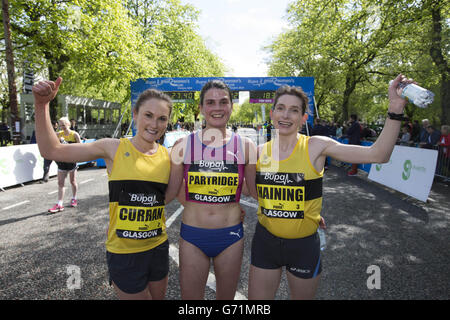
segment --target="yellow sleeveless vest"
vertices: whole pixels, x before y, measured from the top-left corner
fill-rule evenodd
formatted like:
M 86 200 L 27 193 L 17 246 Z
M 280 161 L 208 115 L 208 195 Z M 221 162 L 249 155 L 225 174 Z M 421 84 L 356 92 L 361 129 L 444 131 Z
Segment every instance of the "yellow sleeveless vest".
M 309 159 L 308 146 L 309 137 L 301 134 L 291 154 L 287 159 L 277 161 L 272 158 L 272 150 L 273 140 L 263 146 L 262 152 L 257 162 L 256 167 L 257 174 L 256 179 L 259 206 L 258 211 L 258 220 L 267 230 L 277 237 L 289 239 L 306 237 L 315 233 L 318 227 L 322 205 L 322 184 L 323 170 L 319 173 L 313 166 Z
M 64 133 L 64 131 L 62 130 L 57 133 L 58 138 L 64 138 L 64 140 L 68 143 L 75 143 L 77 142 L 75 136 L 75 131 L 69 130 L 69 135 L 66 136 Z
M 122 138 L 114 158 L 113 167 L 109 176 L 109 208 L 110 220 L 106 245 L 107 251 L 114 253 L 135 253 L 150 250 L 167 240 L 164 209 L 165 203 L 165 193 L 168 183 L 170 172 L 170 161 L 167 149 L 159 144 L 156 154 L 146 155 L 138 151 L 127 138 Z

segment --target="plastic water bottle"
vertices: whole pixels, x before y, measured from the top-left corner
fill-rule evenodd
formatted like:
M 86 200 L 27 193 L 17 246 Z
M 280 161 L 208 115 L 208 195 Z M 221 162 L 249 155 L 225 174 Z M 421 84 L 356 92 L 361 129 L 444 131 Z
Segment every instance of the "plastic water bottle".
M 325 233 L 323 229 L 319 227 L 317 233 L 318 231 L 320 242 L 320 250 L 323 251 L 326 247 L 326 238 Z
M 425 108 L 434 101 L 434 93 L 417 85 L 412 83 L 410 84 L 400 83 L 397 88 L 397 92 L 402 98 L 406 98 L 418 107 Z M 391 80 L 390 82 L 390 83 L 394 80 Z

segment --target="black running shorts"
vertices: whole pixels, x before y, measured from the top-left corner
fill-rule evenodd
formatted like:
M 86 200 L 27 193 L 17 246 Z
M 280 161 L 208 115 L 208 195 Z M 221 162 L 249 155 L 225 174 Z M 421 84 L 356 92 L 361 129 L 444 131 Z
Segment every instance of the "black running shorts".
M 109 281 L 110 285 L 114 282 L 117 287 L 122 291 L 129 294 L 135 294 L 143 291 L 147 287 L 149 282 L 162 280 L 168 275 L 169 267 L 169 242 L 165 241 L 164 243 L 150 250 L 138 253 L 124 254 L 117 254 L 106 251 L 109 274 Z
M 314 278 L 320 274 L 322 270 L 322 265 L 320 257 L 320 240 L 317 233 L 307 237 L 295 239 L 286 239 L 277 237 L 272 234 L 258 222 L 256 227 L 254 236 L 252 241 L 251 258 L 251 264 L 256 267 L 264 269 L 278 269 L 285 266 L 287 271 L 297 277 L 305 279 Z
M 56 162 L 58 167 L 58 170 L 65 171 L 73 171 L 77 169 L 78 169 L 77 163 L 72 163 L 60 162 Z

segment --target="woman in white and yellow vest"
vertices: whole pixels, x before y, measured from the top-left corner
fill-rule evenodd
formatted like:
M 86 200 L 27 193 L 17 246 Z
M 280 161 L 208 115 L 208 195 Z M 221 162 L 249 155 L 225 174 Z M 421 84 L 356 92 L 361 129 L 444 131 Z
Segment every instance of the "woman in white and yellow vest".
M 58 201 L 53 207 L 48 210 L 49 213 L 56 213 L 64 210 L 63 202 L 65 191 L 65 180 L 68 174 L 72 190 L 71 206 L 75 208 L 78 204 L 77 201 L 77 197 L 78 185 L 76 179 L 76 172 L 78 167 L 76 162 L 56 162 L 58 167 Z M 58 123 L 60 130 L 56 134 L 61 143 L 65 143 L 69 144 L 74 143 L 81 143 L 81 139 L 79 135 L 76 131 L 70 130 L 70 122 L 67 117 L 63 117 L 59 119 Z
M 369 147 L 342 144 L 330 138 L 322 136 L 307 137 L 298 133 L 306 119 L 304 115 L 308 104 L 308 98 L 301 88 L 285 86 L 278 89 L 270 115 L 276 131 L 276 138 L 258 147 L 258 160 L 256 166 L 256 194 L 250 190 L 251 195 L 259 200 L 258 221 L 252 243 L 249 279 L 249 299 L 274 299 L 282 274 L 282 267 L 286 267 L 291 299 L 313 299 L 317 289 L 322 268 L 320 252 L 320 242 L 317 230 L 321 221 L 322 197 L 322 180 L 325 162 L 327 155 L 339 161 L 354 163 L 383 163 L 389 160 L 398 136 L 403 112 L 406 102 L 395 90 L 400 82 L 410 83 L 414 81 L 399 75 L 389 87 L 389 110 L 383 131 L 375 143 Z
M 41 81 L 32 88 L 35 100 L 37 141 L 42 157 L 65 162 L 78 162 L 89 161 L 101 158 L 105 159 L 109 181 L 109 207 L 110 219 L 106 244 L 108 266 L 110 281 L 120 299 L 163 299 L 167 290 L 169 262 L 168 247 L 164 210 L 165 202 L 171 200 L 164 197 L 169 185 L 170 170 L 170 162 L 168 150 L 157 142 L 164 133 L 169 122 L 172 106 L 171 98 L 156 90 L 148 89 L 140 95 L 133 109 L 133 119 L 137 127 L 137 134 L 131 139 L 124 138 L 120 139 L 107 138 L 86 144 L 60 144 L 52 128 L 49 115 L 49 103 L 56 95 L 62 81 L 60 77 L 55 81 Z

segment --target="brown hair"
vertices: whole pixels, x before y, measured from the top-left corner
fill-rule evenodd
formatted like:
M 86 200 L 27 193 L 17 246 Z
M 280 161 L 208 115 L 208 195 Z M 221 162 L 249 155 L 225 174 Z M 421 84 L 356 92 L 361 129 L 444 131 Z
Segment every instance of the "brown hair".
M 304 115 L 308 106 L 309 99 L 301 87 L 297 87 L 285 85 L 279 88 L 278 89 L 275 94 L 274 103 L 272 107 L 272 111 L 273 110 L 278 102 L 278 100 L 281 96 L 286 95 L 292 95 L 297 97 L 301 100 L 303 104 L 302 109 L 302 115 Z
M 219 80 L 211 80 L 206 83 L 202 88 L 200 95 L 200 105 L 203 105 L 205 95 L 208 90 L 213 88 L 225 90 L 228 94 L 231 105 L 233 105 L 232 98 L 232 94 L 230 88 L 223 81 Z
M 151 99 L 157 99 L 162 100 L 167 102 L 169 109 L 169 122 L 172 111 L 173 104 L 171 98 L 166 94 L 158 90 L 154 89 L 148 89 L 144 91 L 139 95 L 139 96 L 134 107 L 137 113 L 138 112 L 141 105 L 147 101 Z

